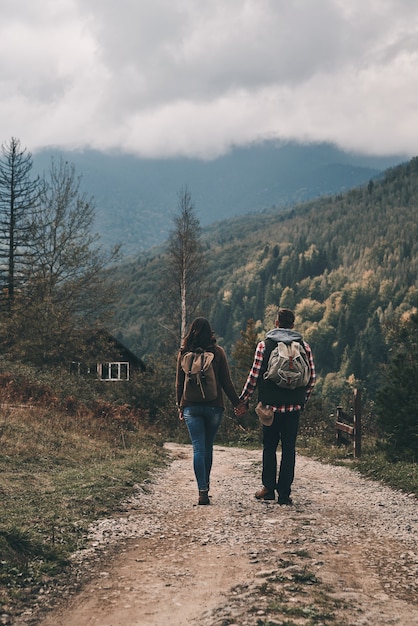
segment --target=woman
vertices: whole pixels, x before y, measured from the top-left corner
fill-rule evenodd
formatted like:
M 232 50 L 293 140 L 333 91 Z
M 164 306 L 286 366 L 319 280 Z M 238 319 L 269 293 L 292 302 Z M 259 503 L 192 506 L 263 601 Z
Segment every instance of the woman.
M 220 346 L 216 345 L 216 339 L 208 320 L 202 317 L 197 317 L 192 323 L 180 349 L 177 363 L 176 384 L 176 394 L 179 417 L 185 420 L 193 447 L 193 466 L 199 493 L 198 505 L 206 505 L 210 503 L 208 494 L 213 455 L 213 446 L 216 434 L 220 425 L 224 409 L 222 389 L 235 407 L 239 407 L 235 412 L 238 416 L 246 411 L 245 407 L 238 397 L 232 382 L 225 352 Z M 217 394 L 214 400 L 195 402 L 187 401 L 184 396 L 185 373 L 181 365 L 182 358 L 185 353 L 195 351 L 198 349 L 213 353 L 214 357 L 212 363 L 216 379 Z

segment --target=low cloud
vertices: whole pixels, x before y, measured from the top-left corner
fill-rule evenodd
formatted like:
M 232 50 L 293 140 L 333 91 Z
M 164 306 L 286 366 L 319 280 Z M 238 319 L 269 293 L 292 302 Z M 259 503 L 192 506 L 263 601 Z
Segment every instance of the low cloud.
M 199 0 L 125 0 L 122 4 L 107 0 L 38 0 L 35 6 L 32 0 L 6 1 L 0 27 L 0 141 L 16 136 L 32 151 L 44 147 L 119 149 L 145 156 L 191 155 L 209 159 L 235 146 L 267 138 L 333 142 L 343 148 L 377 154 L 415 154 L 418 129 L 418 89 L 415 77 L 418 59 L 418 5 L 410 0 L 351 0 L 283 1 L 271 0 L 214 0 L 210 3 Z

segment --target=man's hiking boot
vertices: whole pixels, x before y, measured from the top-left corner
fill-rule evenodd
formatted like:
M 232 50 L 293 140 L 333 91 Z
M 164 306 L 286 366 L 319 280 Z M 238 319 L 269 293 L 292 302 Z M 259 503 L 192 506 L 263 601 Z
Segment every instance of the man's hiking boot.
M 209 505 L 210 503 L 208 492 L 208 490 L 199 490 L 199 497 L 198 504 L 201 505 Z
M 260 489 L 260 490 L 255 493 L 255 498 L 259 500 L 275 500 L 275 495 L 274 491 L 271 491 L 264 486 Z
M 278 504 L 281 505 L 286 505 L 291 506 L 293 505 L 293 501 L 291 497 L 289 496 L 280 496 L 279 494 L 278 500 Z

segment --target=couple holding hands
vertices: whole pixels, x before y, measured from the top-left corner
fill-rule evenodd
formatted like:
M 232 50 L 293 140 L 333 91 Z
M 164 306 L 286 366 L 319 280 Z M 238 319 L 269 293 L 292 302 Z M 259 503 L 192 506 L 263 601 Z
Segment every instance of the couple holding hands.
M 176 376 L 176 395 L 179 417 L 185 421 L 193 448 L 193 467 L 199 494 L 198 504 L 205 505 L 210 504 L 209 494 L 214 442 L 224 411 L 223 392 L 234 406 L 234 412 L 237 417 L 243 416 L 248 410 L 250 400 L 257 387 L 259 404 L 256 410 L 263 427 L 262 487 L 254 496 L 259 500 L 276 500 L 276 491 L 279 504 L 292 505 L 291 488 L 294 478 L 297 436 L 300 414 L 309 398 L 315 385 L 315 368 L 311 348 L 294 329 L 295 314 L 290 309 L 279 309 L 275 328 L 269 331 L 264 339 L 257 344 L 252 365 L 240 397 L 236 392 L 232 382 L 225 352 L 216 342 L 216 338 L 207 318 L 199 317 L 193 321 L 179 351 Z M 264 379 L 263 373 L 266 369 L 270 354 L 279 341 L 289 342 L 296 341 L 303 343 L 309 366 L 309 380 L 306 386 L 290 390 L 279 388 L 275 383 Z M 182 356 L 187 352 L 192 352 L 199 349 L 214 353 L 212 364 L 216 379 L 217 395 L 215 399 L 205 402 L 189 402 L 184 397 L 185 373 L 181 365 Z M 281 459 L 278 473 L 277 466 L 277 448 L 281 441 Z

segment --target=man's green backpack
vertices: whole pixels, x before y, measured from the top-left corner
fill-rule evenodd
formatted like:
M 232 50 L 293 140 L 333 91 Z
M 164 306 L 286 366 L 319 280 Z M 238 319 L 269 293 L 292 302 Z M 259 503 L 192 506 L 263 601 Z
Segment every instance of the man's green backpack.
M 182 357 L 181 362 L 181 366 L 185 374 L 183 397 L 186 402 L 209 402 L 215 400 L 217 396 L 217 383 L 212 362 L 214 358 L 214 353 L 197 348 L 194 352 L 186 352 Z

